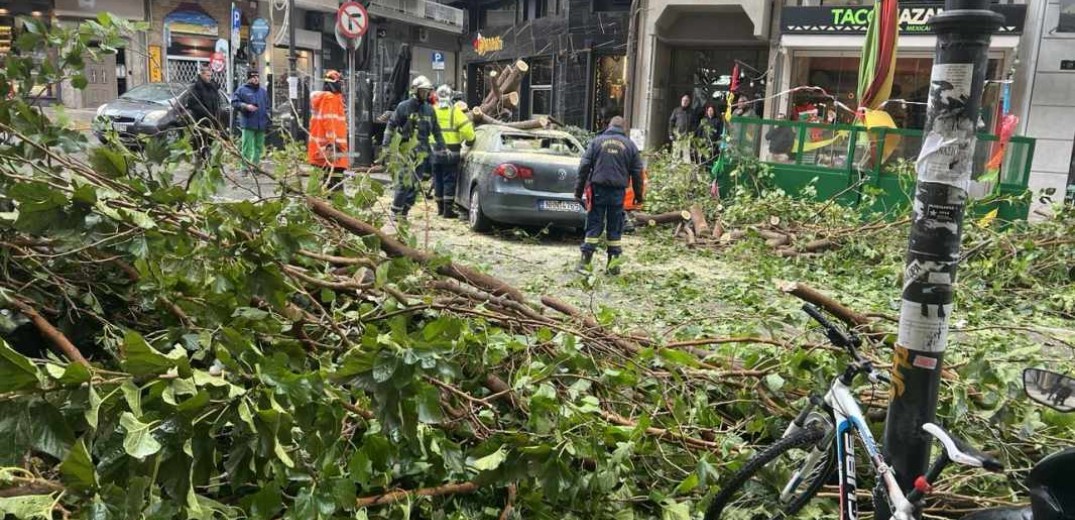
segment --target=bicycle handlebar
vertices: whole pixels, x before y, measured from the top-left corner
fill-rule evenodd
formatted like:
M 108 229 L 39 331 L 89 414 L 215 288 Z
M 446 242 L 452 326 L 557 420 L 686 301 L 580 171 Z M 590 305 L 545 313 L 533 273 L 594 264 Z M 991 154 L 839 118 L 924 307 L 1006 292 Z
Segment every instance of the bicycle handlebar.
M 853 333 L 847 334 L 828 320 L 816 307 L 808 303 L 802 305 L 802 310 L 821 325 L 826 330 L 826 335 L 832 343 L 838 346 L 853 350 L 859 343 L 858 339 Z

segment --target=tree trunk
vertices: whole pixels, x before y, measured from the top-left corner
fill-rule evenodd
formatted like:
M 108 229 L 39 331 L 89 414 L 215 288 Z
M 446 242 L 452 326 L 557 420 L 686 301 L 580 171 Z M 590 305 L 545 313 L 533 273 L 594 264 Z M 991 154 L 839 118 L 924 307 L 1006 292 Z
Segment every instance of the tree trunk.
M 699 205 L 696 204 L 691 206 L 689 212 L 694 228 L 694 230 L 697 236 L 701 236 L 705 234 L 709 231 L 709 226 L 705 218 L 703 211 Z
M 639 212 L 635 212 L 633 216 L 636 222 L 642 225 L 651 226 L 670 224 L 681 223 L 691 218 L 690 212 L 685 211 L 676 211 L 653 215 L 646 214 Z

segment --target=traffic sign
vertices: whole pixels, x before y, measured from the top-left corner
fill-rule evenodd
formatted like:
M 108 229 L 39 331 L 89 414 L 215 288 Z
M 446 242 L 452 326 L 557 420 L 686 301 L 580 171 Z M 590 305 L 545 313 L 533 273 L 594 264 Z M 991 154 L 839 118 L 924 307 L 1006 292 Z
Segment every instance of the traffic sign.
M 270 30 L 269 24 L 264 18 L 257 18 L 252 23 L 250 31 L 250 47 L 253 54 L 260 55 L 265 51 L 267 38 Z
M 350 39 L 355 39 L 364 35 L 368 28 L 369 22 L 369 17 L 366 8 L 360 3 L 352 1 L 348 1 L 341 5 L 337 13 L 337 26 L 342 35 Z
M 231 50 L 238 50 L 240 43 L 241 12 L 233 2 L 231 12 Z
M 220 52 L 213 52 L 211 56 L 210 63 L 210 69 L 215 72 L 220 72 L 224 71 L 225 67 L 225 57 L 224 53 Z
M 361 44 L 363 37 L 355 38 L 349 38 L 343 35 L 338 24 L 337 24 L 334 31 L 335 37 L 338 44 L 343 50 L 356 50 Z
M 446 62 L 444 53 L 439 51 L 433 51 L 432 56 L 432 70 L 446 70 Z

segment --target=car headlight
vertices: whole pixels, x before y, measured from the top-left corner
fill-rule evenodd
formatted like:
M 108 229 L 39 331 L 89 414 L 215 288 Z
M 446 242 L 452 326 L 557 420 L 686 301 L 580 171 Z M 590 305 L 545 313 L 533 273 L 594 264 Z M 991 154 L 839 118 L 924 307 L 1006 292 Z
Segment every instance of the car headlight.
M 169 114 L 167 110 L 156 110 L 148 113 L 143 117 L 143 122 L 153 124 L 158 122 Z

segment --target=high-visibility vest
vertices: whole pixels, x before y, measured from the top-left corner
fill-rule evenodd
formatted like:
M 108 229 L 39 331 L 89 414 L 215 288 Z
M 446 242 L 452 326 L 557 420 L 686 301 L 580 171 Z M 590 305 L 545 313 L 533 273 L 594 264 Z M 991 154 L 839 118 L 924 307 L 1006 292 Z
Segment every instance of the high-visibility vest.
M 475 138 L 475 134 L 472 122 L 461 109 L 453 105 L 445 107 L 435 107 L 438 123 L 446 146 L 459 145 L 464 142 L 472 142 Z
M 346 154 L 348 150 L 348 135 L 342 94 L 325 91 L 318 91 L 311 94 L 311 111 L 308 146 L 307 148 L 308 162 L 313 165 L 323 167 L 347 168 L 349 164 Z

